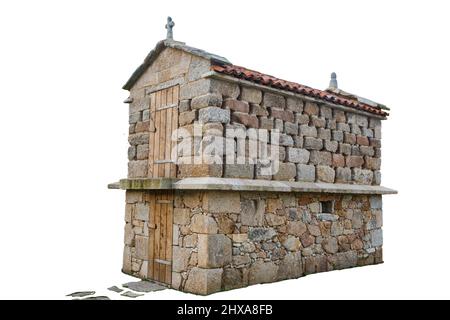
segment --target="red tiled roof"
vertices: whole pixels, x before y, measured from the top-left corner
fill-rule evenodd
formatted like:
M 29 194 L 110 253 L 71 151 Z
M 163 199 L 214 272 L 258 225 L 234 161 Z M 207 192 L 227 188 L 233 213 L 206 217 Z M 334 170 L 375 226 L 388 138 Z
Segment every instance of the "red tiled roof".
M 259 84 L 304 95 L 326 101 L 332 103 L 364 111 L 381 116 L 388 116 L 388 113 L 379 108 L 367 105 L 358 101 L 347 98 L 322 90 L 314 89 L 297 83 L 284 80 L 239 66 L 233 65 L 225 65 L 213 64 L 211 68 L 213 71 Z

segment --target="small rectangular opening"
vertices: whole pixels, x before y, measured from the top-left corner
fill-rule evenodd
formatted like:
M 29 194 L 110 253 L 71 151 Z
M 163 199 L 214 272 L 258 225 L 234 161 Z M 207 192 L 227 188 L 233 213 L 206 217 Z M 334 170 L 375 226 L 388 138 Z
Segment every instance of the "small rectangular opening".
M 321 212 L 324 213 L 333 213 L 334 209 L 334 201 L 321 201 Z

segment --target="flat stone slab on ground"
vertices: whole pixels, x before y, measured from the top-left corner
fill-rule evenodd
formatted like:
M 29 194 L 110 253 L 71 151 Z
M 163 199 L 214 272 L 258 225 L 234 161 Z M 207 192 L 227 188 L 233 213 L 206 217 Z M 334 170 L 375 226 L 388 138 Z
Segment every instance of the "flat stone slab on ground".
M 113 287 L 109 287 L 108 290 L 118 293 L 121 293 L 123 290 L 124 292 L 124 290 L 116 286 L 111 286 Z
M 92 296 L 94 297 L 89 297 L 81 299 L 82 300 L 112 300 L 109 297 L 105 296 Z
M 165 287 L 149 281 L 138 281 L 136 282 L 130 282 L 123 284 L 123 287 L 127 288 L 134 291 L 147 293 L 149 292 L 163 290 L 167 288 Z
M 93 291 L 81 291 L 79 292 L 74 292 L 70 294 L 66 295 L 68 296 L 75 297 L 84 297 L 89 295 L 93 295 L 97 292 Z
M 121 296 L 123 296 L 127 297 L 134 298 L 141 296 L 143 296 L 143 294 L 136 293 L 131 291 L 127 291 L 121 294 Z

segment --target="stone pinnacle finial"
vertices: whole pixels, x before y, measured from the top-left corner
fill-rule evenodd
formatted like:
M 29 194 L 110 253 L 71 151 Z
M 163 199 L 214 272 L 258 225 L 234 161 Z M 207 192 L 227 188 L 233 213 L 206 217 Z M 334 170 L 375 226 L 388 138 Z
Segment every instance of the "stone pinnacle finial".
M 332 72 L 331 75 L 330 83 L 329 84 L 329 88 L 334 89 L 338 89 L 337 76 L 335 72 Z
M 173 40 L 173 28 L 175 25 L 175 24 L 170 16 L 168 17 L 167 18 L 167 25 L 166 23 L 165 27 L 167 30 L 167 34 L 166 39 L 171 40 Z

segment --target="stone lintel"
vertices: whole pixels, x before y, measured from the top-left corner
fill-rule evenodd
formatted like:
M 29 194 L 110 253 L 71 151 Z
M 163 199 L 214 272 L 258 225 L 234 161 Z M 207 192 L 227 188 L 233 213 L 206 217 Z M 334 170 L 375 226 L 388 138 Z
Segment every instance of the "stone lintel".
M 131 179 L 123 179 L 118 183 L 113 183 L 107 186 L 111 189 L 118 189 L 119 185 L 121 190 L 166 190 L 170 189 L 177 190 L 216 190 L 239 191 L 279 192 L 297 192 L 320 193 L 351 194 L 377 194 L 381 195 L 392 194 L 397 194 L 396 190 L 380 186 L 350 184 L 309 182 L 290 182 L 244 179 L 201 177 L 197 178 L 191 178 L 177 179 L 163 178 L 153 179 L 149 178 Z

